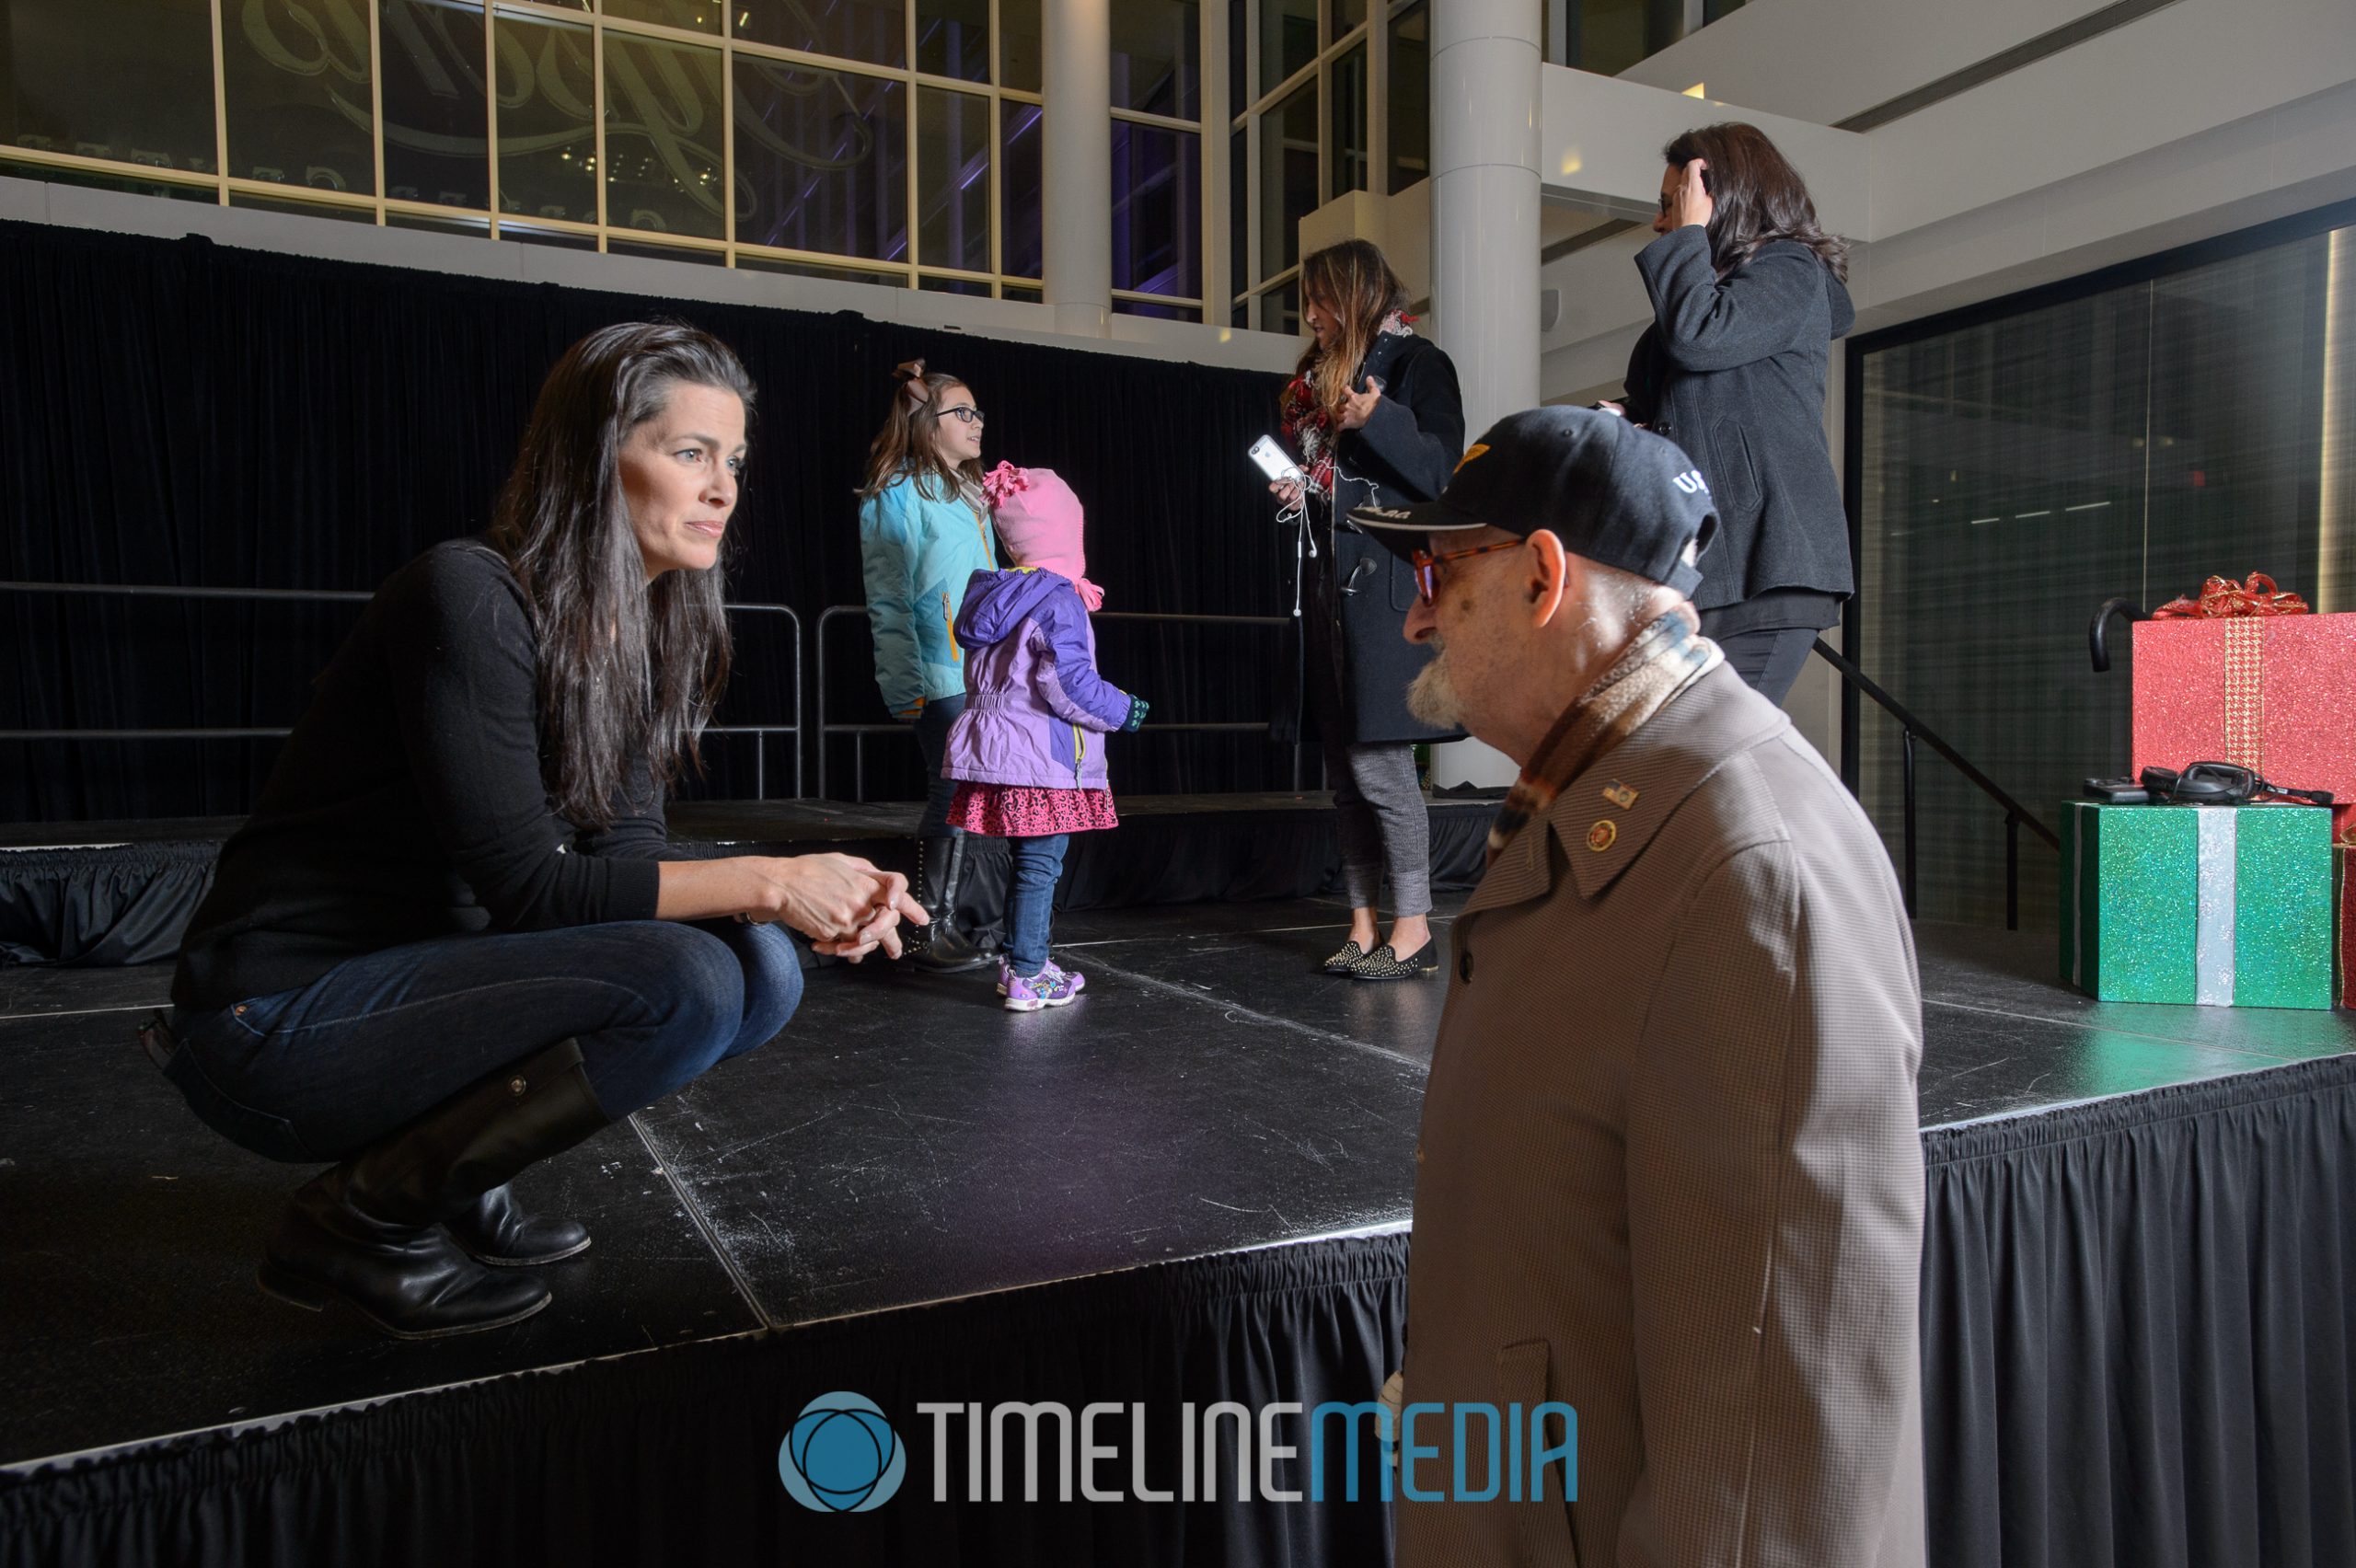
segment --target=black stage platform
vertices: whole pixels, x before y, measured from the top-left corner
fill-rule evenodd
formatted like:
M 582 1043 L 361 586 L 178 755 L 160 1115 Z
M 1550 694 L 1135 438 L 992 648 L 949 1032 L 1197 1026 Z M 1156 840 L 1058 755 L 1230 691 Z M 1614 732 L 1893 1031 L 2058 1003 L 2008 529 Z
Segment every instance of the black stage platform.
M 518 1328 L 438 1343 L 394 1344 L 260 1296 L 250 1278 L 257 1243 L 300 1172 L 244 1156 L 199 1125 L 132 1042 L 132 1021 L 165 997 L 169 966 L 0 973 L 0 1328 L 8 1348 L 0 1439 L 0 1561 L 313 1560 L 364 1540 L 375 1561 L 694 1561 L 1019 1562 L 1375 1562 L 1388 1535 L 1374 1505 L 931 1506 L 929 1473 L 872 1516 L 806 1515 L 778 1487 L 775 1447 L 804 1401 L 837 1388 L 865 1391 L 913 1424 L 916 1399 L 1367 1398 L 1396 1356 L 1417 1118 L 1443 994 L 1440 984 L 1363 985 L 1311 972 L 1339 940 L 1346 913 L 1324 898 L 1068 912 L 1057 919 L 1058 954 L 1091 979 L 1077 1007 L 1028 1017 L 1000 1011 L 987 981 L 873 965 L 818 970 L 787 1033 L 525 1179 L 535 1201 L 589 1220 L 595 1247 L 549 1272 L 556 1305 Z M 2189 1192 L 2150 1142 L 2255 1115 L 2278 1153 L 2296 1140 L 2275 1113 L 2295 1101 L 2342 1136 L 2356 1125 L 2348 1014 L 2101 1005 L 2056 986 L 2049 936 L 1921 927 L 1928 1042 L 1920 1098 L 1934 1175 L 1925 1277 L 1927 1423 L 1935 1562 L 2258 1561 L 2228 1555 L 2127 1554 L 2149 1500 L 2041 1484 L 2029 1519 L 2025 1480 L 2084 1462 L 2063 1393 L 2093 1401 L 2096 1434 L 2116 1425 L 2119 1387 L 2054 1371 L 2054 1358 L 2167 1357 L 2165 1328 L 2048 1344 L 2038 1330 L 2071 1294 L 2141 1301 L 2170 1265 L 2105 1280 L 2134 1250 L 2107 1233 L 2088 1244 L 2038 1191 L 2103 1185 L 2104 1138 L 2127 1138 L 2171 1193 L 2143 1194 L 2147 1233 Z M 2339 1247 L 2332 1170 L 2301 1159 L 2303 1248 Z M 2194 1265 L 2254 1290 L 2204 1198 Z M 2151 1529 L 2197 1535 L 2198 1475 Z M 2283 1347 L 2260 1322 L 2257 1401 Z M 2345 1393 L 2316 1393 L 2305 1418 L 2327 1426 Z M 2336 1293 L 2309 1300 L 2317 1323 L 2347 1316 Z M 2092 1259 L 2076 1286 L 2056 1283 L 2074 1248 Z M 2030 1168 L 2059 1148 L 2060 1177 Z M 2302 1388 L 2332 1370 L 2301 1362 Z

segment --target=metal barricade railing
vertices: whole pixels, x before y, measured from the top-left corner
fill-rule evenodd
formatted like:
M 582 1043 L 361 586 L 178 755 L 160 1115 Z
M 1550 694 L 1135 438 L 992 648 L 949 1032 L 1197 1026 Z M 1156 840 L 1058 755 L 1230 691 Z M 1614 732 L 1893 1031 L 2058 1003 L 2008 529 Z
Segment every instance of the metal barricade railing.
M 356 591 L 218 588 L 143 584 L 101 584 L 0 581 L 0 592 L 69 595 L 277 602 L 366 603 L 374 594 Z M 791 627 L 792 718 L 791 724 L 709 725 L 706 733 L 754 735 L 756 798 L 766 799 L 766 740 L 771 733 L 793 736 L 795 795 L 803 792 L 803 628 L 797 612 L 786 605 L 747 602 L 727 604 L 726 610 L 783 615 Z M 193 726 L 156 728 L 113 727 L 0 730 L 0 741 L 41 742 L 267 739 L 283 737 L 292 732 L 286 727 Z
M 872 723 L 829 722 L 826 717 L 827 671 L 826 632 L 828 625 L 838 618 L 855 617 L 866 625 L 866 605 L 837 605 L 823 610 L 817 617 L 814 635 L 816 691 L 814 730 L 817 753 L 816 783 L 819 797 L 826 795 L 827 744 L 831 736 L 852 736 L 854 774 L 852 800 L 864 801 L 864 744 L 870 734 L 913 735 L 913 725 L 897 722 Z M 1290 617 L 1175 613 L 1097 611 L 1091 617 L 1097 622 L 1152 622 L 1216 625 L 1285 627 Z M 1168 721 L 1145 723 L 1140 732 L 1268 732 L 1274 725 L 1266 721 Z M 1304 753 L 1299 742 L 1292 744 L 1292 787 L 1301 788 Z

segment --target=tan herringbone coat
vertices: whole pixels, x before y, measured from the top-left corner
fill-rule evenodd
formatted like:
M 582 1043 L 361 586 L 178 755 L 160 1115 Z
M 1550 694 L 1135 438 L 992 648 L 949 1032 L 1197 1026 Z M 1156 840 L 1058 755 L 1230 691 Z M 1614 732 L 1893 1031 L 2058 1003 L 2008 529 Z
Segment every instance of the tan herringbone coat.
M 1886 853 L 1858 805 L 1783 714 L 1720 666 L 1573 782 L 1498 857 L 1455 927 L 1450 986 L 1424 1108 L 1410 1275 L 1406 1399 L 1414 1403 L 1565 1401 L 1578 1412 L 1576 1501 L 1399 1504 L 1398 1562 L 1405 1568 L 1496 1563 L 1894 1568 L 1923 1562 L 1917 1302 L 1923 1182 L 1916 1097 L 1923 1017 L 1910 928 Z M 1445 1484 L 1454 1467 L 1449 1424 L 1425 1418 L 1414 1435 L 1441 1451 L 1418 1462 L 1418 1485 Z M 1478 1491 L 1489 1466 L 1478 1421 L 1468 1424 L 1468 1481 Z

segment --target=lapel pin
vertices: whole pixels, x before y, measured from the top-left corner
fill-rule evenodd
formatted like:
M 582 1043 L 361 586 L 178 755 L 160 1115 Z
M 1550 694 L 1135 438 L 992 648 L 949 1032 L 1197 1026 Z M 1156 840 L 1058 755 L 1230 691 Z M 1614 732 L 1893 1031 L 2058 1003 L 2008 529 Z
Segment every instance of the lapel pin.
M 1600 853 L 1610 849 L 1616 840 L 1617 831 L 1615 823 L 1608 818 L 1595 821 L 1587 836 L 1588 847 L 1593 851 Z
M 1637 790 L 1622 783 L 1615 779 L 1602 789 L 1601 794 L 1610 803 L 1623 810 L 1631 808 L 1639 797 Z

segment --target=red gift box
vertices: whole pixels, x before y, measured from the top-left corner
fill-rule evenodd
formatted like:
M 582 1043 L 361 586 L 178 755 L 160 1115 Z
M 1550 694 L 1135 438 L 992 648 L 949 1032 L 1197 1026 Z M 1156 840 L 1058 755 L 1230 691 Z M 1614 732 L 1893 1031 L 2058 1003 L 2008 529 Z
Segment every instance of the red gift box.
M 2346 840 L 2356 826 L 2356 614 L 2292 614 L 2145 620 L 2133 626 L 2132 767 L 2182 768 L 2194 761 L 2223 761 L 2251 768 L 2277 786 L 2330 791 L 2340 803 L 2334 808 L 2334 838 Z

